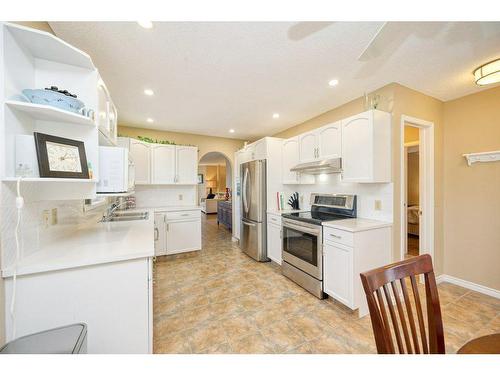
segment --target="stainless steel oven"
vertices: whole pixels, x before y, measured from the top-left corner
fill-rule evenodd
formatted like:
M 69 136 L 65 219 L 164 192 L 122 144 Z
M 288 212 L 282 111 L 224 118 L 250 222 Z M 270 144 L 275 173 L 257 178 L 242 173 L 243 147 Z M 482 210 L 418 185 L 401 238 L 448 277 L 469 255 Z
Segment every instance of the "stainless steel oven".
M 283 241 L 282 254 L 283 259 L 282 272 L 303 287 L 315 295 L 319 298 L 323 298 L 322 285 L 323 272 L 322 239 L 322 226 L 284 218 L 282 220 Z

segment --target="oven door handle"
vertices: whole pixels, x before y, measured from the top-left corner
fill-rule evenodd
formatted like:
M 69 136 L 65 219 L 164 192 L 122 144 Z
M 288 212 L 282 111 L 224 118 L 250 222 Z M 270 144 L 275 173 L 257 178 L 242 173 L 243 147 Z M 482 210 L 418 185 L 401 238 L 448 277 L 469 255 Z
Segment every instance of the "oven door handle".
M 297 226 L 293 224 L 291 224 L 287 222 L 286 225 L 284 222 L 283 225 L 283 229 L 288 228 L 292 229 L 296 231 L 302 232 L 318 236 L 321 234 L 321 229 L 319 230 L 309 229 L 311 228 Z

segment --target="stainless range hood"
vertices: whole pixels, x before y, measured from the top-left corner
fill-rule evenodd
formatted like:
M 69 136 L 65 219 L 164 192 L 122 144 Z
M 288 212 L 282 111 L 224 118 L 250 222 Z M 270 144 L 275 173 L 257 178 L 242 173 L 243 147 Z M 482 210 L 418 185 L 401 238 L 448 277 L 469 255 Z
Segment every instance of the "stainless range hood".
M 341 158 L 332 158 L 330 159 L 325 159 L 323 160 L 304 163 L 300 163 L 291 169 L 292 172 L 298 172 L 306 174 L 310 174 L 314 175 L 321 174 L 329 174 L 338 173 L 342 172 L 342 165 Z

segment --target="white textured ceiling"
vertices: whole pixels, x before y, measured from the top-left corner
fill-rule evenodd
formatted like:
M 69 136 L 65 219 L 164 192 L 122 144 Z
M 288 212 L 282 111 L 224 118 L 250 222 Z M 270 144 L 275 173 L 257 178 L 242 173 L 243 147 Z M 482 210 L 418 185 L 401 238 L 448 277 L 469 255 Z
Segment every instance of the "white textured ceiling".
M 389 83 L 396 82 L 443 100 L 449 100 L 481 90 L 473 82 L 471 72 L 476 66 L 500 56 L 500 23 L 402 23 L 393 25 L 394 35 L 375 57 L 363 63 L 357 60 L 380 26 L 379 22 L 292 23 L 274 22 L 156 22 L 153 29 L 144 29 L 133 22 L 49 22 L 56 35 L 91 55 L 105 81 L 118 108 L 120 123 L 138 127 L 247 139 L 270 135 L 306 120 Z M 327 83 L 332 77 L 339 80 L 339 86 L 330 89 Z M 149 98 L 142 93 L 145 88 L 152 88 L 156 94 Z M 278 120 L 272 118 L 273 112 L 281 113 Z M 156 121 L 152 124 L 145 122 L 148 116 Z M 236 133 L 227 132 L 232 128 Z

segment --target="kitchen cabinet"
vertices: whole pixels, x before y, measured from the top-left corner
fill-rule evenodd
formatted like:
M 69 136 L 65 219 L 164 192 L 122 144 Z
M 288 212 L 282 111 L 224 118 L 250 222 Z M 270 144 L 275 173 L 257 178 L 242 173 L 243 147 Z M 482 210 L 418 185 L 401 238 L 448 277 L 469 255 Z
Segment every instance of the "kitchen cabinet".
M 368 308 L 359 273 L 389 264 L 391 260 L 391 226 L 387 226 L 378 227 L 356 231 L 343 230 L 326 226 L 323 227 L 323 283 L 324 291 L 331 297 L 353 310 L 357 309 L 360 317 L 368 314 Z
M 346 182 L 355 182 L 376 183 L 391 182 L 391 114 L 386 112 L 375 110 L 371 110 L 342 120 L 342 180 Z
M 172 184 L 176 183 L 176 146 L 170 145 L 150 144 L 151 160 L 151 184 Z
M 131 138 L 119 137 L 118 142 L 121 147 L 127 147 L 135 166 L 136 185 L 163 184 L 170 185 L 174 184 L 193 185 L 197 185 L 198 155 L 198 151 L 197 147 L 168 145 L 144 142 Z
M 146 257 L 74 268 L 17 276 L 16 285 L 18 296 L 16 300 L 16 336 L 21 336 L 77 322 L 86 322 L 88 329 L 87 348 L 89 354 L 151 354 L 153 341 L 152 328 L 153 324 L 152 293 L 152 258 Z M 13 278 L 5 278 L 5 296 L 10 301 L 13 290 Z M 10 315 L 6 314 L 5 318 L 6 336 L 12 338 L 13 323 Z
M 338 121 L 298 136 L 299 144 L 299 155 L 300 163 L 313 162 L 311 161 L 341 157 L 341 122 Z
M 134 139 L 129 139 L 129 149 L 130 155 L 135 167 L 135 185 L 146 184 L 151 184 L 150 167 L 150 144 Z
M 269 214 L 267 216 L 267 256 L 273 261 L 281 265 L 282 261 L 282 238 L 281 215 Z
M 166 217 L 165 213 L 155 213 L 154 226 L 155 256 L 159 256 L 166 255 L 167 251 L 166 246 L 167 246 L 166 239 Z
M 166 254 L 168 255 L 192 251 L 201 250 L 201 217 L 200 210 L 187 210 L 185 211 L 174 211 L 165 213 Z
M 95 114 L 99 131 L 104 134 L 107 139 L 112 143 L 116 143 L 117 131 L 117 111 L 115 106 L 111 99 L 109 92 L 104 82 L 99 78 L 97 86 L 97 113 Z
M 318 139 L 318 147 L 319 159 L 324 159 L 337 158 L 341 157 L 341 122 L 339 121 L 327 125 L 320 128 L 316 131 Z
M 299 162 L 299 137 L 297 136 L 289 139 L 283 140 L 282 149 L 282 183 L 286 185 L 289 184 L 314 184 L 315 180 L 314 176 L 302 174 L 297 172 L 290 171 L 290 169 L 296 166 Z
M 198 169 L 198 150 L 196 147 L 186 146 L 175 146 L 176 154 L 176 171 L 175 182 L 178 184 L 192 184 L 194 185 L 198 183 L 197 179 Z

